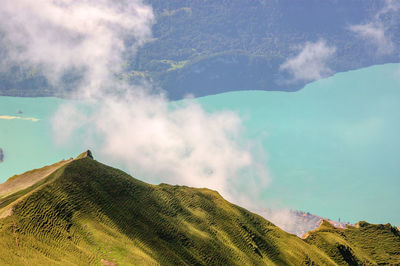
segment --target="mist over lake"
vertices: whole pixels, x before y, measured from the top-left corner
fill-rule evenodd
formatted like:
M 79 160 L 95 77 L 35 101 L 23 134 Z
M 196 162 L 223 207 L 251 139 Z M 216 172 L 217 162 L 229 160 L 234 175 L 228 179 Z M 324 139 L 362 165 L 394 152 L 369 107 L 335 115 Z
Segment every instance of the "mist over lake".
M 400 207 L 392 199 L 396 198 L 400 184 L 400 167 L 399 160 L 400 142 L 398 138 L 400 126 L 400 111 L 398 105 L 400 98 L 400 64 L 386 64 L 338 74 L 332 77 L 312 83 L 297 92 L 248 91 L 230 92 L 196 99 L 207 111 L 212 112 L 228 109 L 237 112 L 243 120 L 246 130 L 245 136 L 252 139 L 258 139 L 262 145 L 262 149 L 268 156 L 266 163 L 270 172 L 271 184 L 263 193 L 266 207 L 275 206 L 304 210 L 334 219 L 340 218 L 347 221 L 367 220 L 371 222 L 400 224 Z M 0 97 L 0 146 L 4 154 L 4 160 L 0 165 L 0 181 L 4 182 L 10 176 L 56 162 L 53 160 L 72 157 L 86 149 L 84 141 L 76 136 L 73 142 L 66 145 L 57 145 L 53 137 L 51 122 L 52 115 L 65 100 L 54 98 L 30 98 Z M 102 158 L 94 149 L 95 158 L 107 163 L 110 158 Z

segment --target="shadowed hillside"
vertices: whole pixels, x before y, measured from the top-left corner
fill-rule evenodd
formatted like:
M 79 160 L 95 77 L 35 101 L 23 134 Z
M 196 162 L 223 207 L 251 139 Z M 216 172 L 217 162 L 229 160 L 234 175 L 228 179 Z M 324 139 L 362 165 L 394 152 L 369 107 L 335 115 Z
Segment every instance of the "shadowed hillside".
M 333 73 L 346 71 L 383 63 L 399 62 L 399 52 L 377 54 L 375 47 L 348 29 L 352 25 L 363 25 L 373 22 L 375 15 L 384 8 L 385 1 L 361 0 L 341 1 L 327 0 L 269 1 L 263 0 L 211 1 L 146 0 L 146 3 L 152 6 L 156 19 L 153 29 L 153 39 L 140 48 L 137 54 L 126 53 L 124 68 L 121 78 L 135 81 L 144 77 L 166 90 L 171 99 L 180 99 L 189 93 L 198 96 L 202 96 L 235 90 L 278 90 L 291 91 L 301 89 L 308 81 L 287 82 L 292 78 L 279 68 L 285 61 L 298 53 L 298 47 L 308 42 L 314 42 L 323 39 L 336 48 L 336 55 L 328 62 Z M 0 95 L 25 96 L 63 96 L 65 92 L 52 88 L 39 68 L 26 69 L 20 65 L 15 65 L 6 72 L 0 73 Z M 383 17 L 381 22 L 385 27 L 386 33 L 396 47 L 400 38 L 399 30 L 400 17 L 398 12 L 389 12 Z M 67 81 L 65 91 L 75 88 L 75 82 L 81 77 L 76 73 L 68 73 L 64 76 Z
M 74 160 L 66 162 L 54 172 L 43 178 L 33 185 L 20 191 L 0 197 L 0 214 L 12 204 L 12 211 L 0 220 L 0 265 L 41 265 L 50 264 L 95 265 L 115 263 L 121 265 L 154 264 L 194 264 L 211 265 L 215 264 L 234 265 L 286 264 L 293 265 L 333 265 L 348 258 L 345 253 L 342 260 L 326 246 L 321 230 L 313 232 L 305 241 L 280 229 L 261 217 L 226 201 L 216 191 L 163 184 L 157 186 L 148 184 L 135 179 L 121 171 L 102 164 L 92 159 L 90 153 L 84 153 Z M 395 262 L 400 252 L 399 231 L 386 225 L 382 229 L 387 233 L 377 236 L 380 231 L 363 231 L 359 233 L 361 229 L 347 229 L 350 240 L 342 239 L 340 233 L 337 238 L 339 242 L 350 241 L 372 245 L 378 245 L 377 240 L 386 242 L 374 252 L 390 252 L 391 257 L 371 254 L 372 249 L 357 244 L 359 257 L 369 262 Z
M 398 229 L 389 224 L 383 225 L 374 225 L 363 221 L 358 223 L 354 226 L 350 226 L 346 229 L 336 228 L 325 220 L 317 229 L 307 234 L 305 241 L 310 244 L 317 246 L 332 258 L 338 265 L 372 265 L 381 264 L 400 265 L 400 233 Z

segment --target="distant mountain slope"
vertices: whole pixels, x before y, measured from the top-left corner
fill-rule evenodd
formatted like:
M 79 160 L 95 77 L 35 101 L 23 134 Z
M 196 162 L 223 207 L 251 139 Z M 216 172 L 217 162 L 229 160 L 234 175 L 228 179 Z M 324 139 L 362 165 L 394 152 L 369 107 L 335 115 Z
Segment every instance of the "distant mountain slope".
M 46 177 L 62 166 L 73 160 L 71 159 L 69 160 L 64 160 L 49 166 L 46 166 L 42 168 L 29 171 L 20 175 L 15 175 L 11 177 L 5 182 L 0 184 L 0 197 L 4 197 L 6 195 L 20 190 L 25 189 L 31 186 L 40 180 Z
M 300 237 L 302 237 L 308 232 L 317 228 L 321 225 L 323 221 L 327 221 L 337 228 L 345 228 L 349 225 L 352 225 L 348 222 L 343 222 L 335 221 L 319 216 L 305 212 L 293 210 L 285 210 L 287 209 L 279 210 L 275 210 L 267 209 L 262 211 L 257 212 L 268 220 L 279 226 L 287 232 L 295 234 Z
M 338 265 L 381 265 L 385 264 L 396 265 L 400 265 L 400 233 L 398 229 L 389 224 L 383 225 L 375 225 L 364 222 L 357 223 L 354 227 L 350 226 L 346 229 L 335 228 L 332 224 L 324 221 L 319 228 L 309 233 L 305 240 L 308 243 L 317 246 L 332 258 Z
M 41 265 L 52 264 L 95 265 L 116 263 L 120 265 L 155 264 L 194 264 L 211 265 L 215 264 L 234 265 L 303 265 L 335 265 L 336 258 L 320 242 L 305 241 L 280 229 L 261 217 L 226 201 L 217 192 L 207 189 L 200 189 L 162 184 L 157 186 L 148 184 L 135 179 L 121 171 L 99 163 L 85 153 L 74 160 L 67 163 L 39 182 L 40 186 L 35 184 L 29 195 L 20 198 L 16 197 L 17 193 L 0 198 L 0 206 L 12 204 L 10 197 L 17 202 L 7 217 L 0 219 L 0 265 Z M 399 239 L 397 230 L 392 229 L 392 234 L 377 236 L 392 247 L 384 246 L 378 252 L 392 252 L 393 256 L 385 258 L 388 263 L 395 262 L 399 255 L 391 251 L 400 251 L 397 246 Z M 366 237 L 375 239 L 372 234 L 357 234 L 357 230 L 353 230 L 356 241 L 362 241 Z M 369 253 L 371 249 L 361 250 L 363 256 L 374 259 Z M 372 241 L 370 245 L 380 245 Z
M 339 1 L 331 0 L 300 0 L 296 1 L 286 0 L 273 1 L 259 0 L 211 1 L 174 1 L 147 0 L 153 7 L 158 21 L 153 28 L 155 40 L 146 44 L 138 53 L 137 58 L 129 60 L 134 76 L 139 72 L 152 78 L 168 91 L 171 98 L 176 99 L 190 93 L 201 96 L 235 90 L 280 90 L 289 91 L 301 89 L 308 81 L 301 80 L 294 83 L 289 82 L 292 78 L 279 67 L 289 58 L 299 53 L 298 47 L 308 42 L 316 42 L 321 39 L 326 40 L 328 45 L 336 47 L 335 56 L 326 63 L 335 72 L 347 71 L 372 65 L 400 61 L 399 53 L 377 54 L 375 47 L 349 30 L 349 26 L 361 24 L 371 23 L 376 15 L 384 6 L 384 1 L 362 0 Z M 397 29 L 400 22 L 400 16 L 397 11 L 385 14 L 383 25 L 394 44 L 400 41 L 400 35 Z
M 280 65 L 300 51 L 296 47 L 322 39 L 326 40 L 328 45 L 336 47 L 335 56 L 327 63 L 333 73 L 366 67 L 371 65 L 400 61 L 399 53 L 378 53 L 375 47 L 349 30 L 349 26 L 373 23 L 378 12 L 384 7 L 385 1 L 363 0 L 338 1 L 332 0 L 300 0 L 296 1 L 284 0 L 276 1 L 254 0 L 214 1 L 146 0 L 152 6 L 156 17 L 156 23 L 153 28 L 154 39 L 138 50 L 137 55 L 126 54 L 126 68 L 122 78 L 133 80 L 144 77 L 152 80 L 163 88 L 167 90 L 171 99 L 179 99 L 189 93 L 200 96 L 235 90 L 297 90 L 302 88 L 307 81 L 300 81 L 296 83 L 287 83 L 292 78 L 280 70 Z M 39 96 L 61 94 L 54 90 L 42 76 L 39 69 L 24 70 L 22 66 L 14 66 L 11 70 L 0 75 L 0 95 L 27 96 Z M 399 12 L 389 12 L 381 17 L 380 25 L 386 30 L 385 34 L 396 47 L 400 40 L 400 17 Z M 72 89 L 74 77 L 69 77 L 67 87 Z

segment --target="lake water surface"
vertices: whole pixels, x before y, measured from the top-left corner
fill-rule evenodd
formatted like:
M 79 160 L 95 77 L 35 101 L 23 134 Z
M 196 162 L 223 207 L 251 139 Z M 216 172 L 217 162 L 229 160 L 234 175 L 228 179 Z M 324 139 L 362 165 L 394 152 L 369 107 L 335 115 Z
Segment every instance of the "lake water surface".
M 400 224 L 399 190 L 400 186 L 400 64 L 388 64 L 337 74 L 332 77 L 309 84 L 303 89 L 294 93 L 280 92 L 250 91 L 231 92 L 196 99 L 210 112 L 228 109 L 238 112 L 243 119 L 247 131 L 246 136 L 260 141 L 269 158 L 267 165 L 271 175 L 271 184 L 262 196 L 269 205 L 285 206 L 310 212 L 334 219 L 348 220 L 352 222 L 363 220 L 376 223 L 387 223 Z M 53 98 L 22 98 L 0 97 L 0 148 L 4 149 L 5 159 L 0 165 L 0 183 L 12 175 L 53 163 L 58 160 L 75 156 L 87 148 L 79 145 L 61 146 L 54 145 L 51 128 L 51 116 L 64 100 Z M 106 158 L 98 158 L 106 163 Z

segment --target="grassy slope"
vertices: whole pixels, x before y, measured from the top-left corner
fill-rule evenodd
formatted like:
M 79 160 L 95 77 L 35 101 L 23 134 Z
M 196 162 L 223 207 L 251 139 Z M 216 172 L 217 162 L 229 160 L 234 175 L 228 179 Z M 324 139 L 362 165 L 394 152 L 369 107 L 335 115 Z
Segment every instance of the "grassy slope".
M 12 214 L 12 210 L 15 205 L 22 200 L 27 197 L 35 191 L 39 189 L 50 180 L 53 178 L 52 173 L 66 164 L 72 161 L 72 159 L 68 160 L 63 160 L 50 166 L 46 166 L 42 168 L 29 171 L 20 175 L 15 175 L 10 178 L 5 182 L 0 184 L 0 218 L 3 218 Z
M 224 200 L 217 192 L 209 190 L 165 185 L 153 186 L 134 179 L 123 172 L 104 165 L 86 157 L 74 161 L 62 167 L 47 178 L 47 183 L 16 204 L 12 215 L 1 220 L 0 231 L 0 264 L 14 263 L 19 264 L 40 264 L 44 262 L 66 264 L 97 264 L 103 259 L 117 262 L 124 265 L 145 262 L 150 263 L 155 261 L 167 264 L 188 263 L 217 264 L 215 263 L 236 264 L 282 263 L 286 262 L 301 263 L 307 260 L 329 263 L 329 259 L 322 253 L 306 244 L 300 239 L 281 230 L 262 218 Z
M 400 265 L 400 234 L 397 228 L 393 227 L 389 224 L 383 225 L 375 225 L 364 222 L 359 222 L 355 227 L 350 226 L 346 229 L 341 229 L 333 227 L 330 223 L 324 221 L 319 228 L 309 233 L 305 240 L 308 243 L 316 246 L 327 253 L 338 265 L 372 265 L 381 264 Z
M 0 198 L 4 197 L 17 191 L 29 187 L 52 173 L 59 168 L 72 160 L 72 159 L 68 160 L 64 160 L 48 166 L 38 169 L 31 170 L 19 175 L 15 175 L 11 177 L 5 182 L 0 184 Z
M 150 264 L 156 263 L 167 264 L 226 264 L 230 265 L 261 264 L 286 264 L 299 265 L 303 264 L 332 265 L 333 261 L 327 254 L 332 255 L 318 244 L 314 246 L 310 238 L 306 241 L 283 231 L 261 217 L 226 201 L 216 191 L 163 184 L 156 186 L 139 181 L 121 171 L 102 164 L 88 157 L 83 156 L 63 166 L 31 188 L 29 195 L 25 195 L 14 207 L 13 214 L 0 220 L 0 264 L 28 265 L 59 264 L 100 265 L 101 259 L 121 265 Z M 392 251 L 400 250 L 397 246 L 393 246 Z M 354 239 L 365 236 L 355 234 Z

